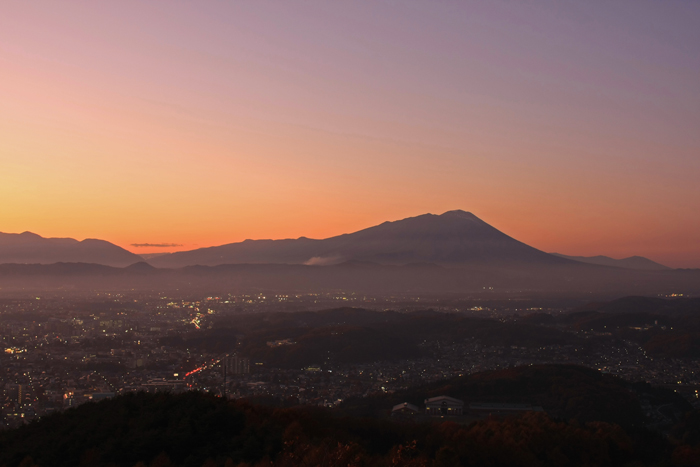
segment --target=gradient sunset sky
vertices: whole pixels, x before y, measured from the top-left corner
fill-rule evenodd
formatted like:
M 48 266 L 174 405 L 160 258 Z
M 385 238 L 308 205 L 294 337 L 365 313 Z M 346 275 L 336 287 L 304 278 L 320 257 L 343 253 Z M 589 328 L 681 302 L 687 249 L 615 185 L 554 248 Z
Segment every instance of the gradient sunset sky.
M 696 1 L 442 1 L 226 1 L 168 2 L 128 1 L 4 2 L 0 8 L 0 232 L 32 231 L 46 237 L 103 238 L 137 253 L 190 249 L 255 238 L 328 237 L 411 216 L 457 209 L 470 211 L 500 230 L 541 250 L 572 255 L 644 256 L 674 267 L 700 267 L 700 2 Z M 183 245 L 169 248 L 132 247 L 141 243 Z

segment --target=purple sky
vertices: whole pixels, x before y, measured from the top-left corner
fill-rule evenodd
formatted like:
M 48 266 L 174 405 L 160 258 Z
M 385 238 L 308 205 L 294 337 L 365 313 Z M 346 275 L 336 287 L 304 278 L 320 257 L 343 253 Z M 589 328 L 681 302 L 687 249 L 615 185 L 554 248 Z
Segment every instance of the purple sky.
M 700 1 L 636 1 L 538 2 L 388 2 L 12 2 L 3 6 L 0 30 L 0 232 L 32 230 L 44 236 L 101 237 L 127 247 L 134 243 L 174 243 L 185 249 L 252 238 L 323 237 L 357 230 L 383 221 L 455 209 L 468 210 L 512 236 L 541 249 L 574 255 L 645 256 L 672 266 L 700 268 Z

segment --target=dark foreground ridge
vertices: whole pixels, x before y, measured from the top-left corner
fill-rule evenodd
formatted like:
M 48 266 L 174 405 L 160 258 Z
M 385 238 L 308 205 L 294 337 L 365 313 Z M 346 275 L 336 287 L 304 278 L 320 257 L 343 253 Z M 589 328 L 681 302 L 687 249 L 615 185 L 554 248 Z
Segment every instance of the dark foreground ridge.
M 564 411 L 556 413 L 532 412 L 507 418 L 491 417 L 468 424 L 455 419 L 438 417 L 421 422 L 391 420 L 386 417 L 362 418 L 350 415 L 348 411 L 304 407 L 276 408 L 255 405 L 243 400 L 231 401 L 200 393 L 190 392 L 177 395 L 133 393 L 55 414 L 15 430 L 0 432 L 0 466 L 65 466 L 287 466 L 314 465 L 337 466 L 475 466 L 682 465 L 700 455 L 700 417 L 690 409 L 668 438 L 637 425 L 641 414 L 632 384 L 579 367 L 545 365 L 537 367 L 474 375 L 461 385 L 451 381 L 419 390 L 454 392 L 454 396 L 475 395 L 474 391 L 491 391 L 503 399 L 520 396 L 549 398 Z M 622 424 L 598 420 L 609 416 L 600 411 L 620 403 L 616 413 L 630 418 Z M 656 394 L 673 402 L 673 392 Z M 573 406 L 556 401 L 568 397 Z M 577 397 L 575 386 L 582 386 Z

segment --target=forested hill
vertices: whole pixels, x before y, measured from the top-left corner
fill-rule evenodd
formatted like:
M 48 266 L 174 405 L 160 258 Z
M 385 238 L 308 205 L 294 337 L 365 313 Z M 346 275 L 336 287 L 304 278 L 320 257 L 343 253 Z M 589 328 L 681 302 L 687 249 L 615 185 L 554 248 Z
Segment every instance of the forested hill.
M 426 356 L 430 352 L 420 343 L 438 340 L 460 342 L 468 338 L 479 339 L 483 344 L 506 346 L 514 345 L 533 348 L 549 345 L 560 345 L 585 342 L 573 335 L 555 328 L 526 323 L 504 323 L 497 320 L 429 311 L 410 313 L 378 312 L 361 309 L 344 308 L 317 312 L 260 314 L 221 318 L 213 328 L 161 339 L 161 345 L 215 352 L 238 351 L 268 366 L 280 368 L 300 368 L 315 364 L 357 364 L 383 360 L 398 360 Z M 293 341 L 293 345 L 270 347 L 266 342 L 286 339 Z
M 653 465 L 670 457 L 671 445 L 653 434 L 627 433 L 617 425 L 598 422 L 585 424 L 554 420 L 542 413 L 533 413 L 517 418 L 481 421 L 467 426 L 441 420 L 420 424 L 342 417 L 321 409 L 276 409 L 235 402 L 196 393 L 176 395 L 138 393 L 96 403 L 89 403 L 12 431 L 0 432 L 0 465 L 9 467 L 140 466 L 242 467 L 301 466 L 418 466 L 429 467 L 466 465 L 495 466 L 537 465 L 542 466 L 590 465 L 615 466 L 637 461 L 637 465 Z
M 609 332 L 614 338 L 634 342 L 643 348 L 647 354 L 655 357 L 695 359 L 700 358 L 700 298 L 680 298 L 671 300 L 652 297 L 627 297 L 604 303 L 592 303 L 571 313 L 563 315 L 559 318 L 559 323 L 566 325 L 573 331 Z
M 391 394 L 380 394 L 364 398 L 353 398 L 344 402 L 341 408 L 351 414 L 361 416 L 384 416 L 393 405 L 406 402 L 421 406 L 424 399 L 445 394 L 463 400 L 467 403 L 476 402 L 530 404 L 543 407 L 546 412 L 557 419 L 576 420 L 582 423 L 597 421 L 613 423 L 633 430 L 645 424 L 645 415 L 641 409 L 640 396 L 651 399 L 653 404 L 674 406 L 678 413 L 688 412 L 692 408 L 682 397 L 670 390 L 652 387 L 645 383 L 631 383 L 614 376 L 581 366 L 549 364 L 517 367 L 501 370 L 483 372 L 416 386 Z
M 437 467 L 467 465 L 490 466 L 620 466 L 695 465 L 700 456 L 700 413 L 690 410 L 671 431 L 669 438 L 639 426 L 639 407 L 629 384 L 574 367 L 558 367 L 510 370 L 473 376 L 470 385 L 449 380 L 419 389 L 426 395 L 442 393 L 462 397 L 524 397 L 547 396 L 552 400 L 530 400 L 560 410 L 556 415 L 532 412 L 503 419 L 489 418 L 468 425 L 439 417 L 421 423 L 351 416 L 345 411 L 309 407 L 277 408 L 256 405 L 243 400 L 231 401 L 200 393 L 167 394 L 132 393 L 96 403 L 88 403 L 47 417 L 15 430 L 0 432 L 0 467 L 55 467 L 91 466 L 146 467 L 185 466 L 192 467 L 391 466 Z M 609 420 L 622 416 L 634 422 L 623 427 Z M 673 395 L 656 394 L 660 399 L 667 397 L 673 405 Z M 407 392 L 396 397 L 411 397 Z M 393 402 L 384 397 L 382 403 Z

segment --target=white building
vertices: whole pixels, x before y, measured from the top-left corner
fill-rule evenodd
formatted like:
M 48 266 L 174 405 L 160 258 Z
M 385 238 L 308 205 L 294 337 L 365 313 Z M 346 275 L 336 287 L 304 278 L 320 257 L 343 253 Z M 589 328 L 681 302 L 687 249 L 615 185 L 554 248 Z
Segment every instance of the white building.
M 460 400 L 447 396 L 438 396 L 425 400 L 425 410 L 427 415 L 454 416 L 459 416 L 463 415 L 464 402 Z
M 393 416 L 414 416 L 420 414 L 420 409 L 416 406 L 407 402 L 406 402 L 393 406 L 391 414 Z

